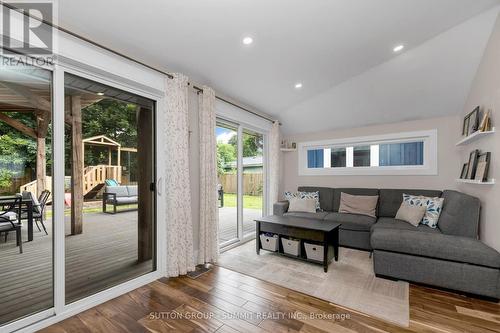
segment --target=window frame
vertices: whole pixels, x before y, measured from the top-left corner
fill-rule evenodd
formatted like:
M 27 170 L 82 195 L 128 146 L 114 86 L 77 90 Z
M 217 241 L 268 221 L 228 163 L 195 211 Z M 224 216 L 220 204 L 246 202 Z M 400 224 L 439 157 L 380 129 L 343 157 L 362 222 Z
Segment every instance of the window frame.
M 380 135 L 356 137 L 316 141 L 302 142 L 298 143 L 298 170 L 299 176 L 340 175 L 438 175 L 438 146 L 437 129 L 428 130 L 408 132 L 394 133 Z M 399 166 L 381 166 L 359 167 L 309 168 L 308 167 L 307 151 L 310 149 L 335 148 L 346 148 L 355 146 L 414 142 L 422 140 L 424 144 L 424 148 L 423 165 Z

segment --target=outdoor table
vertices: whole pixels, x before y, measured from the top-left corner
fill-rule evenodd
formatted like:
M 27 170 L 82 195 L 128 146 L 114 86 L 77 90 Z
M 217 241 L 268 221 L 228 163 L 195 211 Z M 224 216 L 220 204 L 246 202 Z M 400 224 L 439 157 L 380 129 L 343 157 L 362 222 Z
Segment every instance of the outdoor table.
M 22 197 L 20 203 L 21 207 L 20 208 L 24 205 L 25 206 L 27 211 L 28 231 L 28 241 L 32 241 L 33 239 L 33 203 L 31 199 L 32 198 L 28 198 Z M 15 200 L 19 198 L 19 196 L 14 195 L 10 195 L 8 196 L 0 196 L 0 206 L 4 205 L 5 206 L 6 206 L 15 202 Z M 21 217 L 22 216 L 17 217 L 20 219 Z M 21 211 L 21 209 L 18 210 Z

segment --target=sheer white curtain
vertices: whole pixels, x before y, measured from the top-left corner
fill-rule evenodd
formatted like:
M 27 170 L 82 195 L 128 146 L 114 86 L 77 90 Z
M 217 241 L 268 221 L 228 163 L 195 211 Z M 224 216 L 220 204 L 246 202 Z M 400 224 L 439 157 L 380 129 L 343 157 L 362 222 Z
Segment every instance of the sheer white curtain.
M 218 241 L 218 213 L 217 190 L 216 140 L 215 131 L 216 122 L 215 107 L 215 94 L 212 88 L 203 86 L 203 94 L 199 94 L 199 121 L 200 167 L 200 216 L 199 239 L 199 247 L 198 264 L 202 264 L 212 262 L 216 262 L 219 252 Z
M 165 180 L 167 235 L 167 276 L 173 276 L 183 275 L 194 270 L 193 245 L 193 230 L 191 210 L 191 202 L 189 168 L 189 133 L 188 110 L 188 78 L 181 74 L 174 74 L 174 79 L 166 79 L 166 111 L 164 129 L 166 141 L 164 147 L 166 163 L 166 176 Z
M 280 126 L 278 121 L 275 121 L 269 134 L 269 196 L 268 205 L 270 212 L 272 211 L 273 204 L 278 201 L 279 193 L 280 167 Z

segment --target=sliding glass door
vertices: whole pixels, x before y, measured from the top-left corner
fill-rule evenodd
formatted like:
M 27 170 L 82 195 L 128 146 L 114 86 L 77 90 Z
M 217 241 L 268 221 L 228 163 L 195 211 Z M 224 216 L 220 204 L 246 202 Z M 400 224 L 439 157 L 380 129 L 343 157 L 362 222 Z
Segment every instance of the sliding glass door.
M 53 252 L 52 167 L 52 115 L 52 72 L 24 64 L 7 65 L 3 61 L 0 72 L 0 258 L 0 326 L 21 318 L 52 308 L 54 303 L 53 290 Z
M 264 192 L 264 158 L 263 154 L 264 142 L 264 138 L 262 134 L 245 129 L 243 132 L 242 142 L 243 146 L 242 169 L 242 180 L 243 222 L 243 237 L 249 236 L 255 234 L 255 219 L 263 216 Z
M 237 241 L 239 236 L 238 225 L 238 133 L 238 129 L 237 125 L 222 121 L 217 121 L 216 129 L 217 145 L 217 160 L 218 186 L 217 191 L 218 195 L 219 215 L 219 242 L 221 246 L 228 245 Z
M 157 270 L 156 227 L 156 101 L 134 93 L 69 73 L 62 67 L 47 69 L 26 65 L 5 65 L 4 61 L 0 71 L 0 238 L 1 276 L 0 291 L 0 331 L 12 331 L 89 302 L 99 301 L 111 293 L 110 288 L 140 277 L 149 280 L 156 279 L 160 275 L 148 274 Z M 95 298 L 82 300 L 90 296 Z
M 154 130 L 154 101 L 104 84 L 66 73 L 64 78 L 65 86 L 65 116 L 66 122 L 65 145 L 65 183 L 66 270 L 66 303 L 70 303 L 131 279 L 155 270 L 155 248 L 154 244 L 155 226 L 154 214 L 155 208 L 153 186 L 155 181 Z
M 255 237 L 255 219 L 264 215 L 265 179 L 265 165 L 264 134 L 253 129 L 249 129 L 242 125 L 218 119 L 216 127 L 217 147 L 218 187 L 219 201 L 219 243 L 221 248 Z

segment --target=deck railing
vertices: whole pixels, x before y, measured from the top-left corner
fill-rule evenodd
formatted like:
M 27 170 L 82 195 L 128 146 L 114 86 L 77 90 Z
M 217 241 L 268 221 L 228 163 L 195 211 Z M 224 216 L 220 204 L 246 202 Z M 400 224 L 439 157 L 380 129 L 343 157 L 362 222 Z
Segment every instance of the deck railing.
M 121 166 L 105 165 L 98 165 L 96 166 L 88 166 L 84 168 L 83 183 L 83 195 L 85 195 L 98 185 L 100 184 L 104 184 L 106 179 L 115 179 L 119 183 L 121 183 Z M 20 187 L 20 194 L 24 191 L 31 192 L 37 194 L 37 180 L 35 180 L 21 186 Z M 51 190 L 52 186 L 52 176 L 46 176 L 45 183 L 45 188 Z
M 119 183 L 121 183 L 121 166 L 105 165 L 99 165 L 95 166 L 89 166 L 84 169 L 83 190 L 83 195 L 85 195 L 91 191 L 95 187 L 100 184 L 104 184 L 106 179 L 115 179 Z

